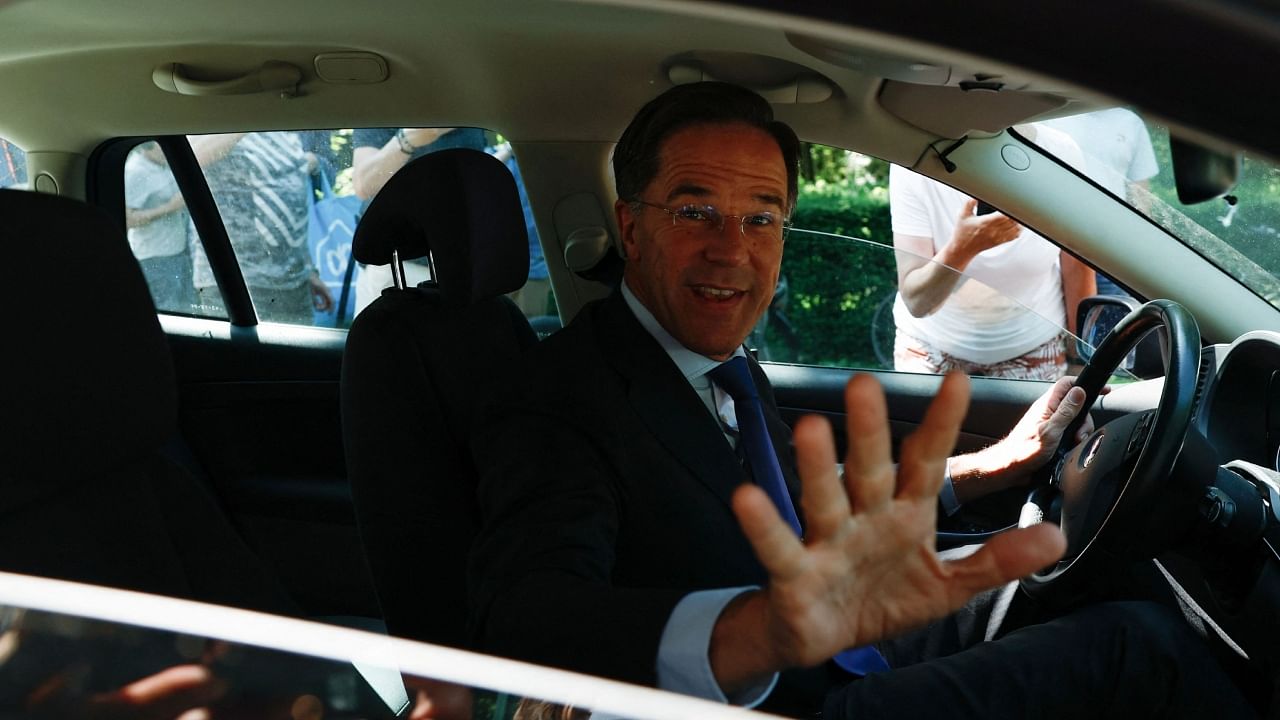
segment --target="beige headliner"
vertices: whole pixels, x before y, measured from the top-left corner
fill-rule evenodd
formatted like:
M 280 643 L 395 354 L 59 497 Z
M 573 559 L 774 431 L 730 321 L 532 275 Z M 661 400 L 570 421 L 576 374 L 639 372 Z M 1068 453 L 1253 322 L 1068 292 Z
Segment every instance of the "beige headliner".
M 907 163 L 919 154 L 923 136 L 884 112 L 875 101 L 882 78 L 826 62 L 794 47 L 785 30 L 839 40 L 838 48 L 849 51 L 851 32 L 805 21 L 782 21 L 766 13 L 684 3 L 608 3 L 553 0 L 465 0 L 358 3 L 347 0 L 227 0 L 216 3 L 177 3 L 154 0 L 24 0 L 0 9 L 0 98 L 23 98 L 0 111 L 0 132 L 29 150 L 87 151 L 106 136 L 231 130 L 398 125 L 472 125 L 497 129 L 518 141 L 613 141 L 634 109 L 669 83 L 664 67 L 672 58 L 694 51 L 746 51 L 802 65 L 839 85 L 834 98 L 796 113 L 784 106 L 779 113 L 808 138 L 855 148 L 871 144 L 882 157 Z M 236 75 L 269 60 L 291 62 L 304 70 L 303 96 L 286 101 L 269 94 L 229 97 L 184 97 L 158 90 L 150 76 L 156 66 L 177 61 L 214 77 Z M 311 61 L 317 53 L 344 50 L 372 51 L 388 60 L 390 78 L 373 85 L 335 85 L 317 80 Z M 920 58 L 943 67 L 959 63 L 979 67 L 979 62 L 869 34 L 854 36 L 880 72 L 902 70 Z M 736 79 L 749 80 L 753 70 L 744 63 Z M 662 12 L 677 7 L 705 18 Z M 994 108 L 1002 99 L 993 95 L 981 99 Z M 986 72 L 1008 72 L 1000 67 L 980 66 Z

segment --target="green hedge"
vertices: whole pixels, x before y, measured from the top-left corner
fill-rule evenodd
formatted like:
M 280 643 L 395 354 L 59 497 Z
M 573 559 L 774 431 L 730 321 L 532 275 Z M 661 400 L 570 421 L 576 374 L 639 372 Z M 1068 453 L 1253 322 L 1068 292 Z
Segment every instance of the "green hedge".
M 889 304 L 896 285 L 888 203 L 884 188 L 850 185 L 811 185 L 802 189 L 793 219 L 793 229 L 787 242 L 781 271 L 788 287 L 775 305 L 790 322 L 791 334 L 776 315 L 769 320 L 766 357 L 774 361 L 850 367 L 882 367 L 891 347 L 893 327 Z M 841 237 L 817 234 L 830 233 Z

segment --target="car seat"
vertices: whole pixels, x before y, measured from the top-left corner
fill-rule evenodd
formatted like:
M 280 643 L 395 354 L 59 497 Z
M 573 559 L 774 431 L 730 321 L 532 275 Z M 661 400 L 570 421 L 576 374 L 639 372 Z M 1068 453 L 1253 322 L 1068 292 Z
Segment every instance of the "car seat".
M 467 556 L 480 520 L 475 494 L 477 476 L 468 441 L 488 393 L 512 372 L 523 350 L 537 342 L 528 322 L 505 293 L 521 288 L 528 274 L 527 234 L 515 182 L 503 163 L 479 150 L 453 149 L 426 155 L 406 165 L 390 179 L 368 207 L 354 236 L 353 255 L 364 264 L 391 264 L 398 287 L 389 288 L 355 318 L 348 337 L 341 377 L 343 436 L 354 505 L 368 563 L 389 634 L 459 647 L 465 642 Z M 402 261 L 427 255 L 435 280 L 404 288 Z
M 144 276 L 121 229 L 98 209 L 75 200 L 33 192 L 0 189 L 0 243 L 8 257 L 0 276 L 0 305 L 7 307 L 3 429 L 0 433 L 0 570 L 105 585 L 285 614 L 297 614 L 297 606 L 259 558 L 244 543 L 207 488 L 164 452 L 178 434 L 176 372 Z

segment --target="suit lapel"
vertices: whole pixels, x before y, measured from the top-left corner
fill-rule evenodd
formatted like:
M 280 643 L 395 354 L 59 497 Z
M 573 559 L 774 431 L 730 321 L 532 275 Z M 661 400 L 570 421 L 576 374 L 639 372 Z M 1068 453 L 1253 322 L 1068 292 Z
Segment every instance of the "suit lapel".
M 726 440 L 719 426 L 696 393 L 669 357 L 636 319 L 619 293 L 615 292 L 599 308 L 596 325 L 604 353 L 627 383 L 627 397 L 635 412 L 657 441 L 702 484 L 728 506 L 733 490 L 746 478 L 742 467 Z

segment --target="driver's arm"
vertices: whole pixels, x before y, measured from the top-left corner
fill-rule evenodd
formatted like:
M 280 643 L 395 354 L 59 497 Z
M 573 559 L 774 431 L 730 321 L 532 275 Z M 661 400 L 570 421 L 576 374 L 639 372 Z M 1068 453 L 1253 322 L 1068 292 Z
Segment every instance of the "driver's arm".
M 1003 489 L 1026 483 L 1032 473 L 1049 461 L 1060 444 L 1064 432 L 1080 411 L 1086 398 L 1085 390 L 1074 386 L 1075 377 L 1065 377 L 1060 379 L 1031 406 L 1007 436 L 992 446 L 976 452 L 950 458 L 948 468 L 957 500 L 962 504 Z M 1087 418 L 1073 441 L 1082 441 L 1093 429 Z

